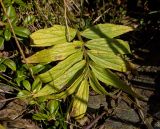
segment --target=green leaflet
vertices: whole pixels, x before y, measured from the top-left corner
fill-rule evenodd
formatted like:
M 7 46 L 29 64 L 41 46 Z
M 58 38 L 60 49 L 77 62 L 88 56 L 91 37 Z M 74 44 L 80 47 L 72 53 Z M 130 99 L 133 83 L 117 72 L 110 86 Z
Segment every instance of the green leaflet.
M 28 37 L 30 34 L 30 32 L 27 28 L 14 26 L 13 28 L 15 32 L 15 34 L 21 37 L 28 38 Z
M 16 14 L 15 8 L 11 5 L 7 8 L 7 14 L 11 21 L 12 22 L 16 19 L 17 15 Z M 7 17 L 5 15 L 2 19 L 2 21 L 8 20 L 7 19 Z
M 4 37 L 6 41 L 9 41 L 11 37 L 11 33 L 9 29 L 6 29 L 4 32 Z
M 56 114 L 57 113 L 59 108 L 60 104 L 58 100 L 50 100 L 47 105 L 47 109 L 51 112 L 49 113 Z
M 97 64 L 103 68 L 107 68 L 123 72 L 126 72 L 127 70 L 126 64 L 125 64 L 124 60 L 120 57 L 116 55 L 113 53 L 102 51 L 92 50 L 88 50 L 87 53 L 92 60 Z
M 89 96 L 89 87 L 88 80 L 86 79 L 84 79 L 81 83 L 79 87 L 77 92 L 74 97 L 72 109 L 71 114 L 72 117 L 75 117 L 75 119 L 79 119 L 83 117 L 84 116 L 87 109 L 87 105 Z
M 5 65 L 0 63 L 0 72 L 5 72 L 6 70 L 6 66 Z
M 4 38 L 2 37 L 0 37 L 0 50 L 3 50 L 4 48 Z
M 37 79 L 36 77 L 31 87 L 33 89 L 31 89 L 33 93 L 35 93 L 39 91 L 42 87 L 42 83 L 40 79 L 40 78 L 37 77 Z
M 24 22 L 23 20 L 24 25 L 29 25 L 34 23 L 36 19 L 34 15 L 28 15 L 24 20 Z
M 72 43 L 68 43 L 60 44 L 56 45 L 48 49 L 45 49 L 36 53 L 33 55 L 27 58 L 26 61 L 29 63 L 48 63 L 53 61 L 62 60 L 69 56 L 70 55 L 80 50 L 81 50 L 82 44 L 82 42 L 78 41 L 76 41 Z
M 92 70 L 95 75 L 97 79 L 101 81 L 107 85 L 110 85 L 123 90 L 124 91 L 134 96 L 137 96 L 137 94 L 131 90 L 131 88 L 125 84 L 124 83 L 124 82 L 120 80 L 117 76 L 108 69 L 104 69 L 94 64 L 89 65 L 91 66 Z
M 112 38 L 116 37 L 125 33 L 134 30 L 130 27 L 122 25 L 117 25 L 108 23 L 106 24 L 99 24 L 89 28 L 85 30 L 81 33 L 81 35 L 89 39 L 105 38 L 108 39 L 108 38 Z
M 111 52 L 117 54 L 127 54 L 131 53 L 129 45 L 127 42 L 119 39 L 110 39 L 101 38 L 97 39 L 89 40 L 90 41 L 86 42 L 85 46 L 89 48 L 90 49 L 98 50 L 103 51 Z
M 27 80 L 23 80 L 23 82 L 22 82 L 24 87 L 25 87 L 26 90 L 31 91 L 31 85 L 29 81 Z
M 11 70 L 16 71 L 16 66 L 15 62 L 8 58 L 7 60 L 6 58 L 3 62 L 3 64 L 4 64 L 10 68 Z
M 31 34 L 31 36 L 30 36 L 33 41 L 33 46 L 37 47 L 41 47 L 50 46 L 58 44 L 62 44 L 66 42 L 67 42 L 67 37 L 66 39 L 67 33 L 65 32 L 68 32 L 69 41 L 70 41 L 74 38 L 76 34 L 76 30 L 71 28 L 67 28 L 69 29 L 67 31 L 65 26 L 58 25 L 54 25 L 53 27 L 45 29 L 41 29 Z
M 86 64 L 85 60 L 83 60 L 77 63 L 73 66 L 67 71 L 58 78 L 49 83 L 42 88 L 38 93 L 33 96 L 37 97 L 42 96 L 49 95 L 53 93 L 60 92 L 60 91 L 73 77 L 83 66 L 84 68 L 85 62 Z
M 41 81 L 45 82 L 45 83 L 53 80 L 57 78 L 63 74 L 65 74 L 63 73 L 67 70 L 73 65 L 77 62 L 81 60 L 82 60 L 83 55 L 82 51 L 78 52 L 77 52 L 71 55 L 64 60 L 58 63 L 58 64 L 48 71 L 39 75 L 39 77 L 41 80 Z
M 91 74 L 90 78 L 89 76 L 89 81 L 90 85 L 94 91 L 98 93 L 99 94 L 111 95 L 105 90 L 106 89 L 102 86 L 101 85 L 98 81 L 94 74 L 92 73 L 94 72 L 90 72 Z

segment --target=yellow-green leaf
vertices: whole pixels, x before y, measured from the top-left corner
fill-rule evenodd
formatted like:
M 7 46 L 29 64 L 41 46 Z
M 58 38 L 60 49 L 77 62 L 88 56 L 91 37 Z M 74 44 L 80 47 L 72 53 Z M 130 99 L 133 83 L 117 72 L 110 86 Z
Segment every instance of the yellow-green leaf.
M 39 77 L 41 80 L 42 81 L 46 83 L 47 82 L 54 80 L 60 76 L 63 75 L 66 70 L 67 70 L 73 65 L 79 61 L 82 60 L 83 55 L 82 51 L 78 52 L 77 52 L 71 55 L 64 60 L 60 62 L 55 66 L 51 69 L 46 72 L 39 75 Z
M 23 82 L 22 82 L 24 87 L 29 91 L 31 90 L 31 85 L 29 81 L 27 80 L 23 80 Z
M 84 60 L 81 61 L 75 64 L 63 74 L 61 76 L 49 83 L 49 85 L 51 85 L 55 88 L 55 92 L 59 92 L 70 80 L 74 77 L 77 72 L 83 68 L 86 63 L 86 61 Z
M 74 77 L 76 73 L 84 66 L 86 62 L 83 60 L 77 63 L 73 66 L 67 71 L 58 78 L 52 81 L 46 85 L 38 92 L 33 96 L 37 97 L 42 96 L 49 95 L 53 93 L 60 92 L 63 87 L 73 78 L 73 75 Z
M 105 89 L 102 85 L 101 87 L 101 85 L 98 81 L 93 72 L 91 70 L 90 74 L 91 74 L 89 78 L 90 85 L 94 91 L 98 93 L 99 94 L 110 95 Z
M 134 96 L 137 96 L 137 94 L 130 89 L 132 88 L 128 86 L 122 81 L 112 72 L 108 69 L 104 69 L 94 64 L 89 65 L 91 66 L 93 72 L 98 80 L 99 80 L 107 85 L 113 86 L 117 88 L 121 89 L 126 92 Z
M 115 70 L 122 72 L 126 72 L 127 70 L 126 64 L 124 60 L 120 57 L 111 52 L 100 51 L 96 50 L 88 50 L 87 53 L 92 60 L 97 64 L 103 68 L 107 68 Z
M 127 54 L 131 53 L 129 45 L 127 42 L 119 39 L 110 39 L 101 38 L 97 39 L 89 40 L 90 41 L 86 42 L 85 46 L 86 46 L 90 49 L 98 50 L 103 51 L 112 52 L 116 54 Z
M 65 26 L 59 25 L 54 25 L 53 27 L 45 29 L 41 29 L 31 34 L 31 36 L 30 36 L 33 41 L 33 46 L 38 47 L 51 46 L 57 44 L 62 44 L 66 42 L 67 42 L 67 32 L 69 36 L 68 36 L 70 40 L 68 41 L 70 41 L 74 38 L 76 34 L 76 30 L 72 28 L 69 27 L 68 30 L 66 30 L 67 28 Z
M 70 55 L 78 51 L 79 50 L 81 50 L 82 44 L 82 42 L 78 41 L 76 41 L 72 43 L 68 43 L 60 44 L 56 45 L 48 49 L 45 49 L 36 53 L 33 55 L 27 58 L 26 61 L 29 63 L 48 63 L 53 61 L 62 60 L 69 56 Z
M 71 116 L 75 118 L 75 119 L 79 119 L 83 117 L 84 116 L 87 109 L 87 105 L 89 96 L 89 87 L 88 80 L 86 79 L 84 79 L 80 85 L 77 92 L 74 97 L 72 109 L 71 114 Z
M 73 94 L 79 85 L 83 78 L 83 75 L 80 76 L 73 82 L 71 86 L 70 86 L 64 91 L 53 95 L 47 96 L 47 99 L 60 99 L 65 98 L 70 95 Z
M 81 35 L 89 39 L 105 38 L 112 38 L 116 37 L 125 33 L 134 30 L 131 27 L 122 25 L 119 25 L 107 23 L 108 24 L 99 24 L 89 28 L 85 30 L 81 33 Z

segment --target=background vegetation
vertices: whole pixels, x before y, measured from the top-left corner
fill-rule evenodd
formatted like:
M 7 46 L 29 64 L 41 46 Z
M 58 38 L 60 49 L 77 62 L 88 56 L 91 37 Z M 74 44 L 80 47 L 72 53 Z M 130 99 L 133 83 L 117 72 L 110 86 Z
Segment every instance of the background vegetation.
M 126 25 L 134 28 L 134 31 L 128 33 L 120 36 L 121 39 L 128 41 L 131 48 L 132 55 L 126 57 L 135 64 L 129 67 L 134 68 L 144 65 L 150 65 L 157 66 L 160 61 L 157 56 L 159 45 L 157 42 L 159 39 L 159 6 L 160 4 L 158 0 L 153 2 L 146 0 L 137 0 L 133 1 L 125 0 L 50 0 L 25 0 L 27 1 L 19 0 L 0 0 L 1 3 L 0 8 L 0 80 L 0 97 L 2 98 L 0 101 L 0 110 L 1 108 L 0 116 L 1 128 L 12 128 L 22 126 L 25 128 L 42 128 L 46 129 L 63 128 L 65 129 L 70 128 L 100 128 L 102 124 L 97 121 L 103 117 L 102 121 L 104 122 L 112 113 L 115 107 L 110 107 L 107 110 L 102 107 L 94 112 L 92 113 L 95 115 L 90 115 L 88 111 L 84 119 L 76 121 L 67 114 L 72 107 L 70 106 L 71 100 L 71 95 L 67 99 L 46 101 L 46 97 L 42 96 L 38 98 L 33 98 L 31 93 L 40 91 L 39 90 L 44 86 L 41 81 L 35 78 L 39 74 L 45 72 L 54 66 L 59 62 L 53 62 L 49 64 L 45 63 L 41 63 L 36 65 L 26 63 L 28 58 L 35 53 L 47 47 L 45 46 L 40 48 L 32 47 L 30 43 L 34 42 L 30 39 L 30 35 L 40 29 L 48 28 L 58 24 L 64 26 L 71 27 L 82 32 L 84 30 L 98 24 L 108 23 Z M 131 73 L 125 72 L 127 73 L 114 72 L 127 84 L 131 83 L 127 80 L 131 77 L 136 75 L 135 69 L 132 69 Z M 107 96 L 110 100 L 117 99 L 121 93 L 121 90 L 117 90 L 110 88 L 106 88 L 109 92 L 114 94 L 116 98 Z M 145 122 L 143 117 L 141 117 L 143 125 L 150 126 Z M 91 89 L 90 95 L 95 94 Z M 6 118 L 10 120 L 10 126 Z M 81 38 L 75 37 L 76 40 Z M 130 97 L 134 100 L 134 96 Z M 105 112 L 109 112 L 107 116 Z M 153 110 L 149 113 L 152 114 Z M 155 94 L 157 94 L 156 90 Z

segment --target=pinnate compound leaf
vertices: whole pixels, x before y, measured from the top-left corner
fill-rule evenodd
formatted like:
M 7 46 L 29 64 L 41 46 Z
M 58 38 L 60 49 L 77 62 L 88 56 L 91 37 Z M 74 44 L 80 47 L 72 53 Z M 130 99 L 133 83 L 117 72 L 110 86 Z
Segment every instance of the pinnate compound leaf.
M 89 28 L 85 30 L 81 33 L 81 35 L 89 39 L 93 39 L 104 38 L 112 38 L 116 37 L 125 33 L 134 30 L 131 27 L 122 25 L 117 25 L 108 23 L 106 24 L 99 24 Z
M 107 68 L 115 70 L 122 72 L 126 72 L 127 70 L 126 64 L 122 58 L 118 56 L 113 53 L 102 51 L 92 50 L 88 50 L 87 54 L 88 54 L 91 59 L 97 64 L 103 68 Z
M 89 40 L 90 41 L 86 42 L 85 46 L 89 48 L 90 49 L 98 50 L 102 51 L 111 52 L 115 54 L 127 54 L 131 53 L 129 45 L 127 42 L 119 39 L 110 39 L 101 38 L 97 39 Z
M 67 38 L 66 37 L 67 33 L 66 33 L 67 31 L 65 26 L 59 25 L 54 25 L 53 27 L 45 29 L 41 29 L 31 34 L 31 36 L 30 36 L 33 41 L 33 46 L 37 47 L 41 47 L 50 46 L 58 44 L 62 44 L 66 42 L 67 42 Z M 76 34 L 76 30 L 71 28 L 68 28 L 69 38 L 70 36 L 69 40 L 70 38 L 69 42 L 74 38 Z
M 64 60 L 60 62 L 55 66 L 46 72 L 39 75 L 39 78 L 41 78 L 41 81 L 46 82 L 44 83 L 54 80 L 60 76 L 63 75 L 66 70 L 67 70 L 73 65 L 79 61 L 82 60 L 83 54 L 81 51 L 79 52 L 77 52 L 71 55 Z
M 64 59 L 70 55 L 78 51 L 79 50 L 81 50 L 82 46 L 82 42 L 78 41 L 74 41 L 76 42 L 70 43 L 58 44 L 48 49 L 44 49 L 44 50 L 38 52 L 31 56 L 26 59 L 28 63 L 49 63 L 53 61 L 63 60 Z
M 96 78 L 107 85 L 109 85 L 119 89 L 121 89 L 127 93 L 131 94 L 129 95 L 137 96 L 137 94 L 131 90 L 131 87 L 127 86 L 124 82 L 119 79 L 118 76 L 117 76 L 112 72 L 108 69 L 104 69 L 99 66 L 98 66 L 94 64 L 93 64 L 91 65 L 90 65 L 94 74 L 95 74 Z
M 79 119 L 83 117 L 84 116 L 87 109 L 87 105 L 89 96 L 89 87 L 88 80 L 86 79 L 84 79 L 81 83 L 78 89 L 76 94 L 75 95 L 73 100 L 73 104 L 71 114 L 71 116 L 75 118 L 75 119 Z

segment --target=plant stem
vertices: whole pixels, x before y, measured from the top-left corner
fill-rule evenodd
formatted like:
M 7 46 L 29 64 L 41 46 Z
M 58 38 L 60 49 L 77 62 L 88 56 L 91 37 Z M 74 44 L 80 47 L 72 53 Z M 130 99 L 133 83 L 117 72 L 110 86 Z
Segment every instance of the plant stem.
M 26 63 L 28 68 L 29 68 L 29 71 L 33 79 L 34 79 L 34 76 L 32 71 L 29 66 L 27 62 L 24 54 L 19 42 L 17 38 L 14 30 L 9 17 L 7 14 L 6 8 L 5 7 L 2 1 L 3 0 L 0 0 L 0 3 L 3 9 L 5 15 L 6 15 L 9 25 L 11 29 L 11 33 L 12 32 L 17 46 L 24 61 Z

